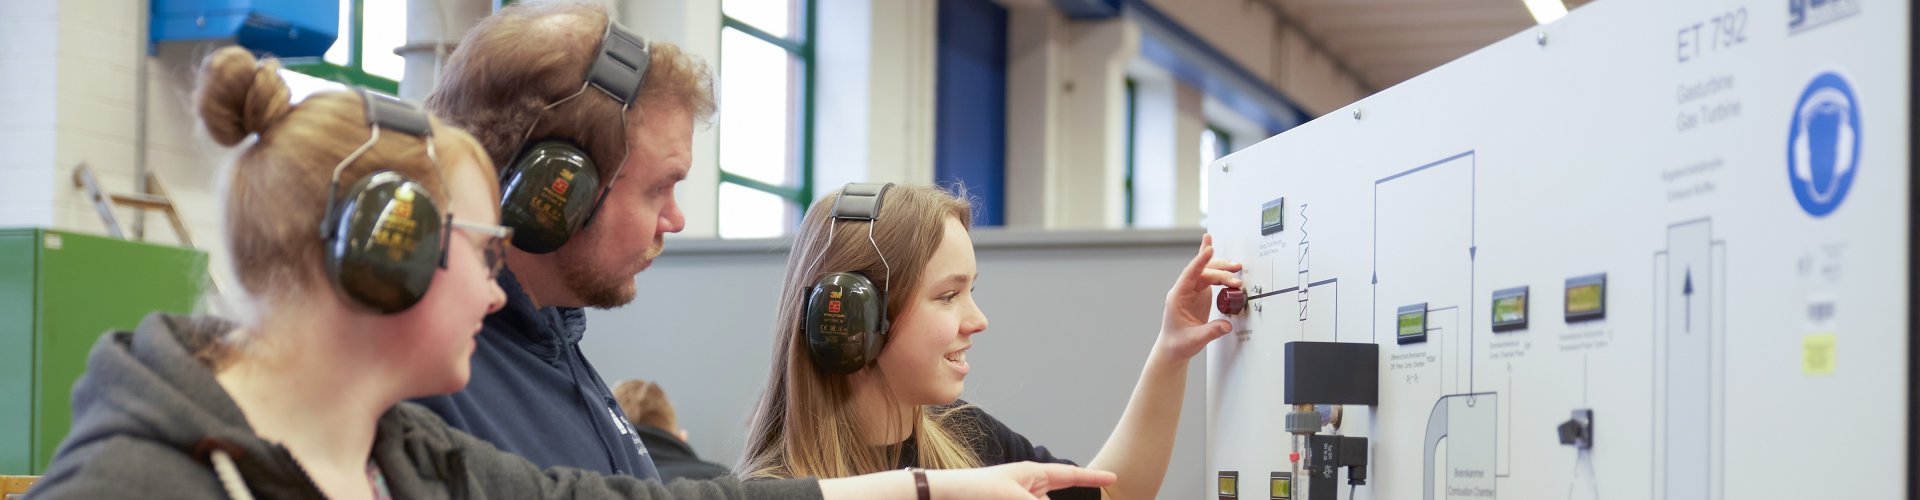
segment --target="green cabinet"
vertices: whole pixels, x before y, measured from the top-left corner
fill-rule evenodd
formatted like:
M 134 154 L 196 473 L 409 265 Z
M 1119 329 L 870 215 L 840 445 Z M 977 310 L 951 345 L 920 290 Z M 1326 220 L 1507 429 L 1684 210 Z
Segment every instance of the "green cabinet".
M 98 338 L 109 330 L 130 330 L 152 311 L 192 312 L 207 281 L 207 254 L 195 250 L 43 229 L 0 229 L 0 475 L 42 475 L 69 427 L 71 419 L 70 395 L 74 383 L 85 370 L 87 353 Z

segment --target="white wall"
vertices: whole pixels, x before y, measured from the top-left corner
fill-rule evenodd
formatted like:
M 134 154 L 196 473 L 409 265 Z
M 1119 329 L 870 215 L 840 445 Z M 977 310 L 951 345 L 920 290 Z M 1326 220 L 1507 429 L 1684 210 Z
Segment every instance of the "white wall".
M 8 180 L 0 185 L 0 226 L 51 226 L 53 191 L 57 82 L 55 69 L 58 60 L 60 20 L 56 2 L 8 2 L 0 5 L 0 76 L 0 108 L 8 111 L 0 114 L 0 148 L 9 152 L 0 161 L 0 177 Z
M 816 70 L 817 76 L 813 181 L 816 197 L 850 182 L 875 181 L 933 183 L 933 163 L 937 0 L 820 0 L 818 10 Z
M 1049 7 L 1015 6 L 1009 8 L 1007 128 L 1007 225 L 1056 229 L 1110 229 L 1124 226 L 1124 178 L 1126 147 L 1124 78 L 1127 66 L 1138 52 L 1139 28 L 1124 19 L 1073 22 Z
M 10 152 L 0 163 L 0 172 L 6 179 L 0 198 L 0 226 L 42 226 L 102 235 L 108 231 L 85 192 L 72 184 L 75 166 L 85 163 L 108 193 L 136 192 L 136 163 L 140 149 L 140 62 L 147 62 L 145 158 L 148 166 L 174 200 L 196 246 L 208 250 L 220 242 L 214 207 L 217 166 L 224 155 L 201 138 L 191 110 L 192 81 L 199 57 L 211 49 L 203 45 L 173 44 L 151 57 L 146 56 L 140 8 L 110 0 L 63 0 L 55 2 L 9 2 L 0 8 L 0 75 L 0 105 L 9 111 L 0 117 L 0 148 Z M 182 240 L 157 212 L 146 218 L 144 227 L 147 240 L 168 245 Z M 122 229 L 132 234 L 137 216 L 129 209 L 114 209 Z M 212 252 L 216 268 L 224 263 L 224 252 Z

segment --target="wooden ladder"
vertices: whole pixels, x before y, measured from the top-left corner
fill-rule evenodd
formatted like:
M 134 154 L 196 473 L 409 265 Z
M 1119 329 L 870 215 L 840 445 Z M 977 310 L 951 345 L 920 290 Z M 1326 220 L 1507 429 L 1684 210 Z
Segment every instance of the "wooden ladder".
M 149 210 L 160 211 L 166 215 L 182 247 L 195 248 L 188 230 L 172 201 L 156 176 L 151 171 L 146 174 L 146 193 L 126 194 L 109 194 L 102 187 L 89 167 L 83 162 L 74 169 L 73 178 L 74 187 L 86 190 L 110 235 L 120 239 L 128 239 L 112 209 L 112 205 L 121 205 L 144 211 Z

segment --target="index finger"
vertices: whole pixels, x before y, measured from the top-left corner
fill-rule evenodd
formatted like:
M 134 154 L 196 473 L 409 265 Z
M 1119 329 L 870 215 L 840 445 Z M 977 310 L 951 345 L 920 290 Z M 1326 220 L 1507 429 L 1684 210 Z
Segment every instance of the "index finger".
M 1035 464 L 1042 468 L 1040 472 L 1044 474 L 1047 490 L 1055 490 L 1073 487 L 1085 487 L 1102 488 L 1111 485 L 1117 481 L 1117 476 L 1111 472 L 1087 469 L 1061 464 Z

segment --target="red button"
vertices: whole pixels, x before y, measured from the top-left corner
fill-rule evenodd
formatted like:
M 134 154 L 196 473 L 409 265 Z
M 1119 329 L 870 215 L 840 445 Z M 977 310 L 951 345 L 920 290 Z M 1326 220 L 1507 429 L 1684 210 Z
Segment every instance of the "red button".
M 1237 315 L 1241 314 L 1245 311 L 1247 303 L 1247 296 L 1245 290 L 1238 288 L 1226 288 L 1221 291 L 1217 297 L 1216 304 L 1217 309 L 1222 313 L 1226 315 Z

